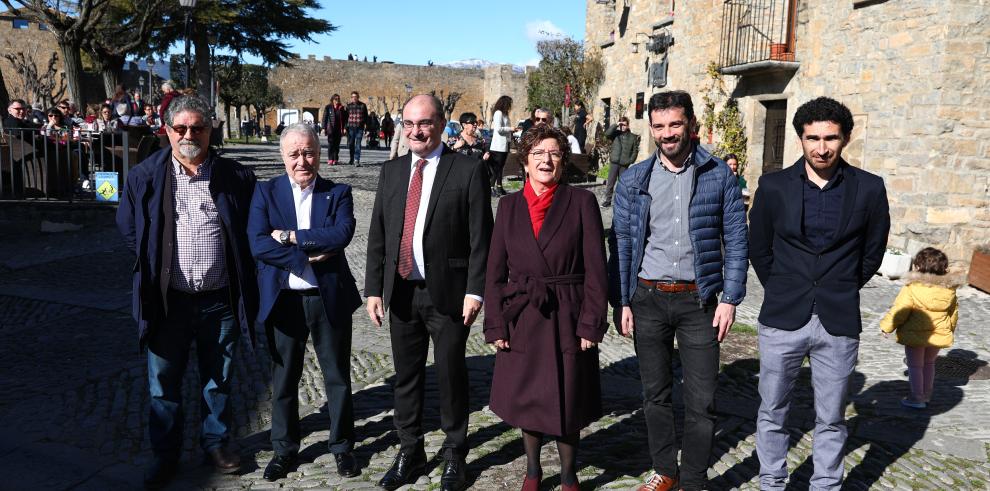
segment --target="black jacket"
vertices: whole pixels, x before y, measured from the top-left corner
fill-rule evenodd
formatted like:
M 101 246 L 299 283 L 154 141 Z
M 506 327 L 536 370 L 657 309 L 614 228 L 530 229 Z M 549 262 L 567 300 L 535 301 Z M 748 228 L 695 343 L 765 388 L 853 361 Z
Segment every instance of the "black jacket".
M 493 225 L 487 170 L 480 160 L 453 152 L 445 148 L 440 158 L 428 205 L 423 238 L 423 246 L 427 288 L 435 308 L 441 313 L 458 318 L 462 315 L 465 294 L 484 295 L 486 266 Z M 365 296 L 383 296 L 384 307 L 389 306 L 396 274 L 399 249 L 403 228 L 405 206 L 410 177 L 412 152 L 382 164 L 369 232 L 365 288 Z
M 882 178 L 842 162 L 844 194 L 838 233 L 823 249 L 815 248 L 803 233 L 803 176 L 806 171 L 803 157 L 791 167 L 760 178 L 750 216 L 750 260 L 766 292 L 759 318 L 761 324 L 778 329 L 795 330 L 805 325 L 810 318 L 813 304 L 825 329 L 833 335 L 858 337 L 861 329 L 859 290 L 878 271 L 886 247 L 890 223 L 887 196 Z

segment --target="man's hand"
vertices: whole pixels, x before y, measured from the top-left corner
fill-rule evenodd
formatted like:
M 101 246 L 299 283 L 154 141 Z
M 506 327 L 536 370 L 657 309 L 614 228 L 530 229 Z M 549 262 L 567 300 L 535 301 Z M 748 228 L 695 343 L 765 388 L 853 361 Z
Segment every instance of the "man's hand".
M 463 318 L 464 326 L 471 326 L 479 313 L 481 308 L 481 302 L 471 297 L 465 296 L 463 306 Z
M 510 348 L 509 343 L 507 340 L 501 339 L 497 339 L 499 340 L 495 340 L 493 344 L 495 345 L 497 349 L 502 350 L 509 350 Z
M 597 343 L 594 342 L 583 338 L 581 338 L 581 351 L 585 351 L 594 347 Z
M 622 308 L 621 329 L 622 335 L 626 337 L 630 337 L 634 330 L 634 325 L 633 314 L 630 306 L 623 306 Z
M 719 303 L 716 309 L 713 320 L 712 327 L 718 327 L 718 335 L 717 339 L 720 343 L 725 339 L 734 321 L 736 307 L 733 305 L 725 303 Z
M 336 255 L 336 252 L 329 252 L 325 253 L 313 255 L 309 255 L 308 258 L 309 263 L 313 263 L 322 262 Z
M 382 326 L 384 315 L 383 301 L 382 297 L 378 297 L 372 296 L 367 299 L 366 309 L 372 322 L 378 327 Z
M 280 235 L 282 231 L 277 229 L 275 229 L 270 234 L 273 239 L 281 244 Z

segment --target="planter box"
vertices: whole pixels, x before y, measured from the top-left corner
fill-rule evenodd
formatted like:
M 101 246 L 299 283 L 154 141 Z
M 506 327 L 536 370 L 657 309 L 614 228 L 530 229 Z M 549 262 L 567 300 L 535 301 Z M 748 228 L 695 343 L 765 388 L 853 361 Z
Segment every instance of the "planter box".
M 972 286 L 990 294 L 990 254 L 977 251 L 974 251 L 971 262 L 968 278 L 968 283 Z
M 885 252 L 878 272 L 884 276 L 891 279 L 897 279 L 903 277 L 910 269 L 912 257 L 905 254 L 895 255 L 888 252 Z

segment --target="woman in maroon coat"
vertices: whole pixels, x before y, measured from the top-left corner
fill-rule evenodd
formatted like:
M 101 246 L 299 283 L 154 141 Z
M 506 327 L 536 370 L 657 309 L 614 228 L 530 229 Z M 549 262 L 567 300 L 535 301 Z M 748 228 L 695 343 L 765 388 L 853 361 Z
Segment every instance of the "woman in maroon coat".
M 570 152 L 566 138 L 559 130 L 541 124 L 525 132 L 518 153 L 526 158 L 527 179 L 523 190 L 500 200 L 487 265 L 484 331 L 486 340 L 498 347 L 489 407 L 506 422 L 521 429 L 528 463 L 522 490 L 537 490 L 541 479 L 540 450 L 543 434 L 556 438 L 561 462 L 562 490 L 577 490 L 576 453 L 580 430 L 601 416 L 598 345 L 607 330 L 607 282 L 602 221 L 594 194 L 559 182 Z

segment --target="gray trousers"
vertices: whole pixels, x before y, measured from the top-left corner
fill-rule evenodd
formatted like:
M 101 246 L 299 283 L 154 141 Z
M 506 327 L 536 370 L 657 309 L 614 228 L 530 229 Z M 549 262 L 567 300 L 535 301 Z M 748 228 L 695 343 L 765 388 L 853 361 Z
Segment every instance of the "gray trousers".
M 760 489 L 765 490 L 784 490 L 787 478 L 787 455 L 789 444 L 789 434 L 785 424 L 791 400 L 791 394 L 803 360 L 807 356 L 810 360 L 816 420 L 813 438 L 813 456 L 814 471 L 810 481 L 810 490 L 838 489 L 841 485 L 844 472 L 843 460 L 844 448 L 848 432 L 844 416 L 849 378 L 857 364 L 859 339 L 832 335 L 824 329 L 817 315 L 813 315 L 808 323 L 795 331 L 781 330 L 759 325 L 760 378 L 759 385 L 761 404 L 757 418 L 757 452 L 760 464 Z

